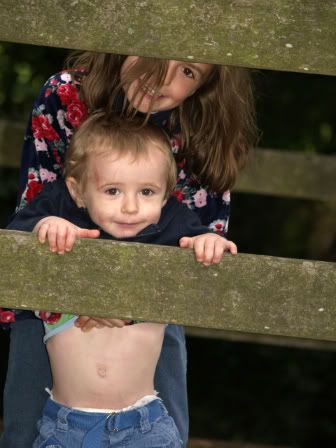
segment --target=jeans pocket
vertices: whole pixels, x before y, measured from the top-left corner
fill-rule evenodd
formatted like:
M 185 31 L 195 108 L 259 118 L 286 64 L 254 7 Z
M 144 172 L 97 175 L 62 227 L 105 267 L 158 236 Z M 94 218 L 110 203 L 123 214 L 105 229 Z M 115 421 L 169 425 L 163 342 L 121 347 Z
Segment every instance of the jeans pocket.
M 167 415 L 160 418 L 152 424 L 152 429 L 148 432 L 141 433 L 141 431 L 137 431 L 138 439 L 134 441 L 134 445 L 138 448 L 180 448 L 183 446 L 180 435 L 175 424 L 173 420 L 170 416 Z
M 47 417 L 43 416 L 38 422 L 37 427 L 39 434 L 35 441 L 34 440 L 33 448 L 65 448 L 55 437 L 55 432 L 56 426 L 55 422 Z

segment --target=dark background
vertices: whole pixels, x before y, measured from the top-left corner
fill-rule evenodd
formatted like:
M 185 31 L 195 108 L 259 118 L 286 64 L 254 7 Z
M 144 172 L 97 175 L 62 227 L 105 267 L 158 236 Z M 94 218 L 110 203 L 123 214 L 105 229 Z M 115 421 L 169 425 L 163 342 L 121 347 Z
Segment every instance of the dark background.
M 336 395 L 335 384 L 336 358 L 333 351 L 304 349 L 196 338 L 188 338 L 188 370 L 192 436 L 309 448 L 336 447 L 336 419 L 335 415 Z M 303 151 L 307 153 L 336 154 L 335 112 L 336 81 L 334 77 L 266 71 L 253 72 L 256 86 L 258 124 L 261 134 L 260 147 Z M 317 201 L 278 198 L 267 196 L 233 193 L 232 198 L 232 214 L 230 222 L 230 238 L 236 241 L 241 252 L 279 256 L 334 261 L 336 257 L 335 206 Z M 26 45 L 0 44 L 0 119 L 26 121 L 35 95 L 48 76 L 62 68 L 67 51 Z M 14 208 L 18 176 L 18 170 L 0 167 L 0 224 L 3 228 Z M 0 379 L 4 380 L 8 345 L 8 333 L 0 330 L 1 369 Z

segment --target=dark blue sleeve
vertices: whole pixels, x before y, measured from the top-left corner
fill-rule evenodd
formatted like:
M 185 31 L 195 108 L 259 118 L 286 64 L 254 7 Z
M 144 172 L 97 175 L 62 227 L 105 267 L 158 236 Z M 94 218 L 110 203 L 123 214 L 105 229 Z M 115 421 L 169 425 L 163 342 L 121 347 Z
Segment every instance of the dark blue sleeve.
M 19 210 L 7 227 L 8 230 L 18 230 L 31 232 L 40 220 L 48 216 L 54 216 L 58 214 L 58 210 L 56 205 L 58 202 L 55 192 L 55 184 L 49 184 L 23 209 Z

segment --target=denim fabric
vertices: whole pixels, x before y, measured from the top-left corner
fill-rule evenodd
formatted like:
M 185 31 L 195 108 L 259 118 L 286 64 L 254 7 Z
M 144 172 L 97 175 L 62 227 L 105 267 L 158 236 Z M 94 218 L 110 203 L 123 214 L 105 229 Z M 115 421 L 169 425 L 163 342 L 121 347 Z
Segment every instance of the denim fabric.
M 187 386 L 187 356 L 185 338 L 185 332 L 183 327 L 176 325 L 168 325 L 165 331 L 165 335 L 161 352 L 155 375 L 155 389 L 159 391 L 159 395 L 162 399 L 167 409 L 170 416 L 174 419 L 180 434 L 183 441 L 183 446 L 187 447 L 189 424 Z
M 0 442 L 0 448 L 30 448 L 37 436 L 36 423 L 41 416 L 43 408 L 48 396 L 44 390 L 45 386 L 51 388 L 51 376 L 47 353 L 42 341 L 44 332 L 42 321 L 29 319 L 12 324 L 11 333 L 9 362 L 4 397 L 4 423 L 5 429 Z M 162 350 L 155 376 L 155 387 L 166 406 L 169 414 L 175 421 L 183 441 L 183 446 L 187 445 L 188 429 L 188 419 L 186 377 L 186 352 L 184 332 L 183 328 L 175 325 L 167 326 Z
M 181 448 L 180 436 L 172 418 L 168 416 L 166 408 L 160 400 L 154 400 L 145 406 L 125 412 L 108 414 L 104 413 L 94 413 L 75 410 L 61 405 L 49 399 L 46 404 L 43 416 L 39 423 L 39 435 L 34 443 L 32 448 L 106 448 L 110 447 L 161 448 Z
M 5 427 L 0 442 L 0 448 L 30 448 L 37 435 L 36 422 L 40 417 L 48 395 L 44 390 L 46 386 L 51 388 L 51 376 L 47 352 L 43 340 L 44 331 L 42 321 L 35 319 L 28 319 L 11 324 L 10 337 L 10 349 L 7 375 L 3 398 L 4 406 L 4 413 L 3 418 Z

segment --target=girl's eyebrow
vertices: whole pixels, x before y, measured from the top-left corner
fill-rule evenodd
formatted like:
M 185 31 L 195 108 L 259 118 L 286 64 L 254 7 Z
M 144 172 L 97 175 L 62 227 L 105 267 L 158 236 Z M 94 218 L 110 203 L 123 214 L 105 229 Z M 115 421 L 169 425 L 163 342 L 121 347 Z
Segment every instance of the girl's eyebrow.
M 208 66 L 204 67 L 203 68 L 203 64 L 202 66 L 201 62 L 199 66 L 197 63 L 191 63 L 187 64 L 189 67 L 194 69 L 198 72 L 201 77 L 204 77 L 206 74 L 205 68 Z M 204 71 L 203 69 L 204 68 Z

